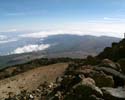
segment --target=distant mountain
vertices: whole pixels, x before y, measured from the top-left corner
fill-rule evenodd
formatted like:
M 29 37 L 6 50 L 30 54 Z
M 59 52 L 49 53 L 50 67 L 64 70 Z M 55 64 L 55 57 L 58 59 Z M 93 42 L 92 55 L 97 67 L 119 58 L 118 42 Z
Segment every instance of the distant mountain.
M 105 47 L 110 46 L 111 43 L 113 42 L 117 42 L 121 40 L 120 38 L 111 37 L 103 36 L 99 37 L 87 35 L 83 36 L 75 35 L 70 35 L 64 34 L 66 35 L 55 35 L 49 36 L 43 39 L 37 40 L 38 41 L 30 39 L 30 41 L 28 39 L 24 39 L 28 41 L 29 42 L 22 41 L 27 44 L 29 43 L 29 45 L 31 40 L 33 42 L 31 43 L 35 42 L 34 44 L 40 45 L 41 44 L 48 44 L 51 46 L 48 49 L 40 51 L 33 52 L 20 54 L 16 54 L 5 56 L 0 56 L 0 64 L 1 68 L 7 66 L 18 64 L 24 63 L 34 59 L 45 57 L 49 58 L 64 57 L 79 58 L 83 58 L 89 55 L 96 55 L 104 49 Z M 22 43 L 21 41 L 20 45 Z M 19 46 L 17 45 L 16 45 L 17 47 Z M 14 44 L 16 44 L 15 42 Z M 17 44 L 19 44 L 18 42 Z
M 122 39 L 118 38 L 103 36 L 99 37 L 87 35 L 83 36 L 75 35 L 52 35 L 54 36 L 50 36 L 44 39 L 43 42 L 45 44 L 49 44 L 52 46 L 46 50 L 47 54 L 47 57 L 68 57 L 66 56 L 71 57 L 76 57 L 74 58 L 78 57 L 82 58 L 87 56 L 88 55 L 96 55 L 102 51 L 105 47 L 110 46 L 112 42 L 117 42 L 121 40 Z

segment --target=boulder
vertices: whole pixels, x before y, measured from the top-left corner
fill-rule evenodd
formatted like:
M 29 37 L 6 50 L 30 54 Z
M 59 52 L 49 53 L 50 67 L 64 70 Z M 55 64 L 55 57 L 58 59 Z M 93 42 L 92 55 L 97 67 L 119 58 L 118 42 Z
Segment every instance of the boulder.
M 104 61 L 103 59 L 100 65 L 99 63 L 99 66 L 103 67 L 101 66 L 111 68 L 117 70 L 117 71 L 121 71 L 120 65 L 118 63 L 114 63 L 114 62 L 108 59 L 104 59 Z
M 101 89 L 103 91 L 104 97 L 105 100 L 125 100 L 125 88 L 120 87 L 118 88 L 109 88 L 106 87 Z
M 95 67 L 95 70 L 100 71 L 102 71 L 108 75 L 114 76 L 113 77 L 115 83 L 115 87 L 124 86 L 125 84 L 125 75 L 113 69 L 104 67 Z
M 114 87 L 114 81 L 112 76 L 108 75 L 104 74 L 106 73 L 101 72 L 99 73 L 95 73 L 92 77 L 95 81 L 96 82 L 96 86 L 101 87 Z
M 85 59 L 84 65 L 97 65 L 100 61 L 94 57 L 89 55 L 88 57 L 87 55 L 86 61 Z
M 101 90 L 97 87 L 96 88 L 95 83 L 93 79 L 89 78 L 85 78 L 84 80 L 73 87 L 74 93 L 76 95 L 78 96 L 76 97 L 83 99 L 84 100 L 88 100 L 89 97 L 94 94 L 95 95 L 101 97 L 103 94 Z
M 110 75 L 106 75 L 103 71 L 99 70 L 100 71 L 96 70 L 95 70 L 93 66 L 82 66 L 81 69 L 77 70 L 76 72 L 80 73 L 85 75 L 85 77 L 90 77 L 95 80 L 96 85 L 99 87 L 114 87 L 114 81 L 112 76 Z
M 80 68 L 76 70 L 75 69 L 75 73 L 80 74 L 82 74 L 86 77 L 90 77 L 92 75 L 90 74 L 96 73 L 96 70 L 94 70 L 93 66 L 87 65 L 89 66 L 83 66 Z
M 106 75 L 103 71 L 99 70 L 101 71 L 95 70 L 93 66 L 82 66 L 81 69 L 76 70 L 77 73 L 82 74 L 86 77 L 90 77 L 95 80 L 96 85 L 99 87 L 114 87 L 114 81 L 112 76 L 110 75 Z
M 82 80 L 82 84 L 85 84 L 88 85 L 86 84 L 95 85 L 95 81 L 91 78 L 86 78 Z
M 81 81 L 81 77 L 80 79 L 79 75 L 75 76 L 69 75 L 67 77 L 67 74 L 64 78 L 63 76 L 63 79 L 60 84 L 61 84 L 61 87 L 66 91 L 70 90 L 72 87 L 73 86 L 77 84 Z

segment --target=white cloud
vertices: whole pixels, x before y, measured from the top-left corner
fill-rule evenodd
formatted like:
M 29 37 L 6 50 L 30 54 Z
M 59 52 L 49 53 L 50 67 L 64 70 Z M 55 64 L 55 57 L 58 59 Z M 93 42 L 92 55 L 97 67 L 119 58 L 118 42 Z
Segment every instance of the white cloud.
M 67 24 L 60 27 L 52 28 L 49 29 L 49 28 L 44 31 L 44 30 L 38 32 L 28 33 L 20 35 L 20 37 L 33 38 L 44 38 L 50 35 L 65 34 L 69 34 L 84 35 L 92 35 L 99 36 L 104 35 L 108 36 L 121 37 L 119 38 L 123 37 L 123 33 L 125 32 L 125 23 L 121 23 L 115 22 L 114 23 L 110 22 L 96 22 L 92 21 L 94 22 L 90 21 L 92 22 L 83 23 Z
M 16 29 L 7 29 L 5 30 L 1 30 L 0 33 L 12 32 L 16 32 L 18 30 Z
M 51 30 L 47 31 L 43 31 L 31 33 L 27 33 L 27 34 L 20 35 L 20 37 L 29 38 L 43 38 L 47 37 L 51 35 L 65 34 L 79 34 L 82 32 L 78 31 L 64 30 Z
M 5 40 L 2 40 L 1 39 L 0 44 L 3 44 L 13 42 L 18 41 L 18 39 L 9 39 Z
M 17 54 L 30 52 L 42 50 L 44 50 L 50 47 L 50 45 L 48 44 L 35 45 L 29 44 L 31 45 L 28 45 L 21 47 L 18 48 L 13 51 L 12 54 Z
M 18 38 L 9 38 L 5 35 L 0 35 L 0 44 L 11 43 L 9 42 L 14 42 L 18 40 Z
M 103 18 L 105 21 L 118 22 L 125 22 L 125 18 L 121 18 L 113 17 L 105 17 Z
M 4 35 L 0 35 L 0 41 L 3 40 L 7 39 L 8 38 Z
M 29 31 L 32 33 L 25 33 L 21 35 L 20 36 L 20 37 L 25 38 L 25 37 L 28 38 L 44 38 L 50 35 L 65 34 L 67 33 L 68 34 L 86 35 L 94 35 L 98 36 L 105 35 L 109 36 L 120 37 L 120 38 L 123 37 L 123 33 L 125 32 L 125 20 L 124 18 L 110 17 L 103 17 L 105 18 L 101 18 L 98 20 L 80 21 L 82 22 L 76 21 L 78 22 L 66 22 L 58 24 L 55 23 L 55 24 L 44 25 L 40 23 L 39 25 L 38 23 L 38 26 L 34 24 L 28 29 L 36 30 L 40 30 L 39 32 L 37 31 L 33 31 L 35 32 Z M 17 31 L 21 30 L 17 28 L 18 29 L 11 29 L 7 31 L 15 31 L 19 30 Z M 39 29 L 42 27 L 44 29 Z M 27 28 L 26 30 L 28 30 Z

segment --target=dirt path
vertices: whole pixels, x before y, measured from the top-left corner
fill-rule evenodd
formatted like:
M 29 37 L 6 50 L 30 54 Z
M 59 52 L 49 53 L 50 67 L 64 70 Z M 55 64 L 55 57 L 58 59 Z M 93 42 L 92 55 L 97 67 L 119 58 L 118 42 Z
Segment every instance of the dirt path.
M 51 82 L 55 80 L 58 76 L 62 75 L 65 69 L 67 68 L 68 64 L 64 63 L 58 63 L 60 64 L 55 64 L 47 66 L 37 68 L 23 73 L 10 78 L 5 79 L 0 81 L 0 100 L 4 100 L 3 98 L 7 97 L 9 92 L 11 92 L 15 94 L 21 93 L 20 92 L 21 90 L 26 89 L 30 91 L 36 89 L 39 85 L 45 81 L 47 81 Z

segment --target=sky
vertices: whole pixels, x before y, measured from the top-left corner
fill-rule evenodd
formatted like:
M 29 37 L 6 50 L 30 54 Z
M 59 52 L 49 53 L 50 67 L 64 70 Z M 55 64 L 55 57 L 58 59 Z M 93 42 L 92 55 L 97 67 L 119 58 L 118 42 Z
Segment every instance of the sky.
M 119 37 L 123 37 L 123 33 L 125 32 L 125 8 L 124 3 L 125 5 L 125 0 L 0 0 L 0 32 L 10 32 L 15 31 L 20 32 L 24 31 L 27 32 L 31 32 L 27 35 L 32 34 L 38 35 L 57 34 L 67 33 L 71 34 L 75 34 L 86 35 L 84 34 L 91 35 L 98 35 L 96 36 L 105 35 Z

